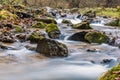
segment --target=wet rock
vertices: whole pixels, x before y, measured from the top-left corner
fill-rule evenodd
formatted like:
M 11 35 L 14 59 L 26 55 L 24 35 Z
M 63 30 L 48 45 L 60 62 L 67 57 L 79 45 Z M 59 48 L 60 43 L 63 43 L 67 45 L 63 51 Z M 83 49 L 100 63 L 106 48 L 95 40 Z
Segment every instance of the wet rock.
M 106 35 L 100 32 L 96 31 L 82 31 L 77 33 L 76 33 L 71 36 L 68 38 L 69 40 L 80 41 L 91 43 L 107 43 L 109 41 L 109 37 Z
M 33 18 L 34 16 L 28 13 L 22 12 L 16 12 L 16 15 L 20 17 L 21 18 Z
M 119 26 L 119 20 L 120 22 L 119 18 L 116 18 L 114 19 L 110 22 L 105 25 L 114 26 Z
M 0 44 L 0 48 L 4 50 L 17 50 L 17 49 L 12 47 L 6 46 L 2 44 Z
M 92 49 L 88 49 L 85 51 L 90 52 L 98 52 L 98 50 L 94 48 Z
M 105 64 L 110 63 L 113 59 L 105 59 L 100 63 Z
M 94 31 L 90 31 L 92 32 L 88 32 L 85 36 L 85 39 L 91 43 L 107 43 L 109 41 L 109 37 L 106 35 L 100 32 Z
M 26 38 L 27 35 L 23 33 L 16 35 L 16 37 L 22 42 L 23 42 L 27 39 Z
M 59 37 L 60 35 L 61 34 L 59 29 L 57 25 L 52 23 L 53 24 L 48 24 L 46 27 L 46 32 L 47 32 L 49 37 L 54 39 Z
M 7 49 L 9 48 L 5 46 L 1 44 L 0 43 L 0 48 L 3 49 Z
M 92 27 L 90 27 L 90 25 L 89 21 L 83 21 L 83 22 L 73 25 L 73 28 L 78 29 L 92 29 Z
M 89 41 L 85 39 L 85 35 L 89 32 L 85 31 L 81 31 L 83 32 L 79 32 L 74 34 L 67 39 L 69 40 L 80 41 L 87 42 Z
M 27 48 L 29 50 L 35 51 L 36 49 L 37 48 L 32 46 L 26 45 L 25 48 Z
M 67 17 L 67 15 L 65 14 L 61 14 L 61 17 Z
M 62 23 L 67 24 L 72 24 L 70 20 L 65 20 L 65 18 L 62 22 Z
M 67 57 L 68 55 L 68 50 L 66 45 L 54 40 L 43 38 L 45 39 L 39 40 L 39 41 L 37 45 L 36 51 L 39 52 L 39 53 L 44 55 L 48 57 Z
M 45 38 L 45 34 L 38 31 L 39 32 L 35 31 L 31 33 L 27 39 L 28 41 L 29 39 L 31 43 L 38 43 L 39 40 Z
M 51 24 L 52 23 L 57 24 L 57 22 L 52 18 L 35 18 L 36 21 L 39 21 L 47 24 Z
M 13 6 L 14 8 L 19 9 L 25 9 L 26 7 L 25 6 L 20 4 L 17 4 Z
M 87 16 L 89 18 L 95 18 L 96 16 L 96 12 L 91 10 L 87 11 L 83 14 L 83 16 Z
M 16 42 L 16 40 L 14 36 L 12 34 L 8 33 L 4 33 L 0 35 L 0 40 L 1 42 L 12 43 Z
M 41 28 L 39 29 L 45 28 L 46 24 L 42 22 L 38 22 L 32 25 L 33 28 Z

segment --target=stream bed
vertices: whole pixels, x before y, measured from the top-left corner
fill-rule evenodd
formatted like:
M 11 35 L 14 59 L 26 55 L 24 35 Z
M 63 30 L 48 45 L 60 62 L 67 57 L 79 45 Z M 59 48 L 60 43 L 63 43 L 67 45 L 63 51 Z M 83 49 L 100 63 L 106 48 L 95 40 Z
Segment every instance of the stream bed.
M 90 44 L 82 42 L 77 41 L 73 41 L 67 40 L 68 37 L 73 34 L 79 31 L 74 29 L 73 29 L 69 26 L 60 23 L 64 19 L 60 18 L 62 19 L 56 19 L 58 23 L 58 25 L 61 31 L 62 35 L 61 39 L 56 39 L 59 41 L 67 45 L 67 46 L 69 50 L 69 57 L 65 58 L 53 58 L 55 59 L 45 57 L 33 51 L 28 50 L 24 47 L 23 46 L 28 43 L 23 43 L 17 42 L 13 44 L 10 45 L 10 46 L 18 48 L 17 50 L 0 50 L 0 80 L 98 80 L 101 75 L 109 69 L 115 66 L 119 63 L 120 55 L 120 49 L 117 47 L 111 46 L 107 44 L 99 44 L 101 45 L 95 44 Z M 106 32 L 106 34 L 112 33 L 112 36 L 117 36 L 119 35 L 115 35 L 120 33 L 120 30 L 116 28 L 108 27 L 110 26 L 104 26 L 103 24 L 99 24 L 93 23 L 90 25 L 95 29 L 97 30 Z M 81 22 L 80 20 L 76 19 L 70 19 L 73 23 L 77 23 Z M 96 51 L 94 52 L 90 52 L 86 51 L 89 49 L 96 49 Z M 7 57 L 5 56 L 8 55 Z

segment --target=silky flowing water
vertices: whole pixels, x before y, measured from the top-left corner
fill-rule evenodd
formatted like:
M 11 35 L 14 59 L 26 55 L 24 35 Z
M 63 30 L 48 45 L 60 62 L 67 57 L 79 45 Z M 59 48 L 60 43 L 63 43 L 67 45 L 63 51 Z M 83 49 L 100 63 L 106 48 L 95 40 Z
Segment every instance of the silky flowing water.
M 69 56 L 65 58 L 53 58 L 55 59 L 45 57 L 33 51 L 27 50 L 24 46 L 25 44 L 29 44 L 27 43 L 23 43 L 17 42 L 13 44 L 9 45 L 18 49 L 14 50 L 0 50 L 0 80 L 98 80 L 101 75 L 109 69 L 113 67 L 119 63 L 120 51 L 120 49 L 117 47 L 111 46 L 107 44 L 100 44 L 102 45 L 94 44 L 89 44 L 87 43 L 67 40 L 68 37 L 73 34 L 77 32 L 79 32 L 79 30 L 72 29 L 71 27 L 64 24 L 61 24 L 61 21 L 64 19 L 63 18 L 57 19 L 58 25 L 62 33 L 61 38 L 57 40 L 67 45 L 67 46 L 69 50 Z M 91 25 L 94 29 L 106 32 L 106 34 L 112 33 L 112 36 L 117 36 L 117 34 L 119 34 L 120 29 L 115 29 L 111 27 L 107 26 L 102 25 L 104 24 L 98 23 L 92 23 Z M 81 20 L 77 19 L 73 19 L 67 18 L 70 20 L 75 24 L 81 22 Z M 88 52 L 87 49 L 96 49 L 96 51 L 94 52 Z M 104 62 L 104 60 L 109 60 L 108 62 Z

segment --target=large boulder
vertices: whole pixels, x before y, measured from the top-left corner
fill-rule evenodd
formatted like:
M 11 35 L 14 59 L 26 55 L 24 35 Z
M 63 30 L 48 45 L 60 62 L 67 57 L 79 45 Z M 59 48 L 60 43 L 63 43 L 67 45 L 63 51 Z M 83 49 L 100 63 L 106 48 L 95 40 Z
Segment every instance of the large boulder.
M 96 31 L 83 31 L 76 33 L 69 37 L 68 39 L 70 40 L 79 41 L 91 43 L 107 43 L 109 40 L 108 36 L 107 36 L 104 34 L 100 32 Z
M 93 32 L 90 32 L 85 35 L 85 39 L 91 43 L 107 43 L 109 41 L 109 37 L 106 35 L 100 32 L 95 31 L 91 31 Z
M 39 53 L 44 55 L 48 57 L 67 57 L 68 55 L 68 49 L 66 45 L 54 40 L 43 38 L 45 39 L 39 40 L 39 41 L 37 45 L 36 51 L 39 52 Z
M 90 23 L 87 21 L 81 21 L 83 22 L 73 25 L 73 28 L 78 29 L 93 29 L 90 27 Z
M 46 32 L 47 32 L 49 37 L 51 38 L 55 38 L 53 39 L 58 38 L 59 38 L 60 34 L 60 31 L 57 25 L 52 23 L 53 24 L 48 24 L 46 27 Z
M 47 24 L 51 24 L 52 23 L 57 24 L 57 22 L 52 18 L 35 18 L 36 22 L 37 21 L 43 22 Z

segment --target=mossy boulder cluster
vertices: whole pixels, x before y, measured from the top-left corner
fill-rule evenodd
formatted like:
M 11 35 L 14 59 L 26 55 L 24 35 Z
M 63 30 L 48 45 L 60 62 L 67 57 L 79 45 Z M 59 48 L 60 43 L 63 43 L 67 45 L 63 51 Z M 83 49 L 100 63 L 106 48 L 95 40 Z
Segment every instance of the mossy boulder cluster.
M 78 29 L 93 29 L 90 27 L 90 23 L 87 21 L 83 21 L 83 22 L 73 25 L 73 28 Z
M 58 38 L 60 34 L 60 31 L 57 25 L 53 23 L 49 24 L 46 26 L 46 32 L 47 32 L 49 37 L 52 38 Z
M 109 39 L 108 36 L 107 36 L 104 34 L 100 32 L 96 31 L 81 31 L 83 32 L 79 32 L 74 34 L 68 38 L 69 40 L 80 41 L 91 43 L 99 43 L 99 44 L 103 43 L 107 43 Z
M 120 74 L 120 64 L 118 65 L 115 67 L 114 67 L 103 75 L 99 80 L 120 80 L 120 76 L 119 78 Z

